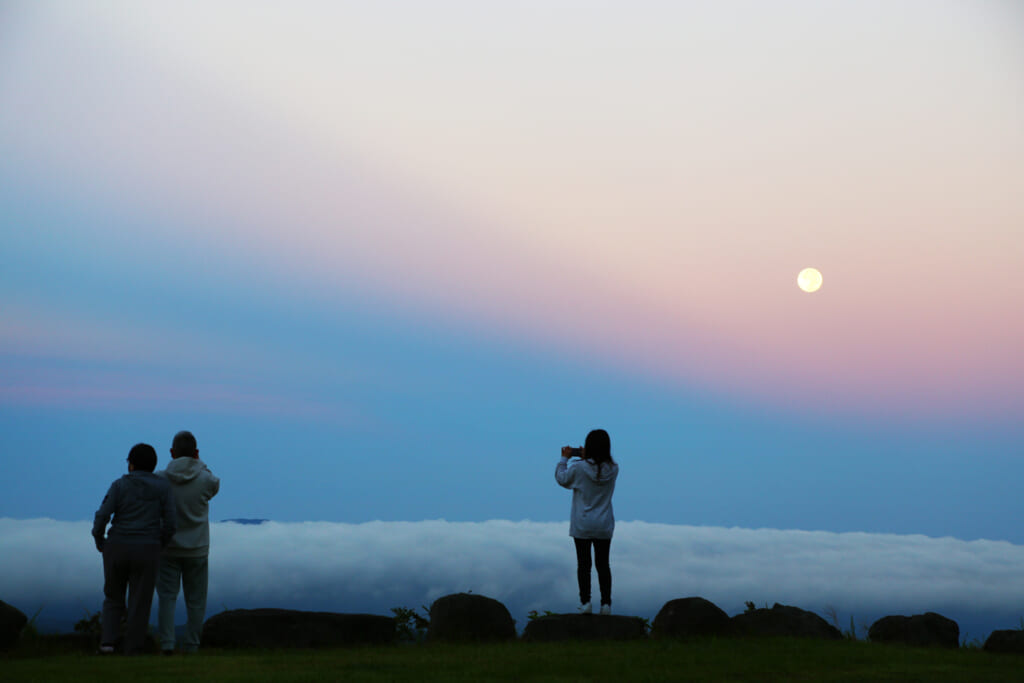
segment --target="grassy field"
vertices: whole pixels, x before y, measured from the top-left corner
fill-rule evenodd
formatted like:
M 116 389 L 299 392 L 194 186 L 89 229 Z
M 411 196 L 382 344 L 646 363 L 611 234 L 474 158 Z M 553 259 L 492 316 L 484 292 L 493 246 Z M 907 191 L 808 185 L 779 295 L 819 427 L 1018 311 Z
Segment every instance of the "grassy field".
M 205 651 L 193 656 L 101 657 L 97 655 L 14 651 L 0 657 L 0 680 L 15 682 L 51 681 L 102 682 L 121 680 L 192 682 L 311 681 L 584 681 L 983 681 L 1024 681 L 1024 660 L 1014 656 L 999 656 L 972 649 L 942 651 L 846 641 L 831 642 L 793 639 L 722 639 L 684 642 L 647 641 L 635 642 L 510 643 L 479 645 L 432 645 L 316 650 L 246 651 Z

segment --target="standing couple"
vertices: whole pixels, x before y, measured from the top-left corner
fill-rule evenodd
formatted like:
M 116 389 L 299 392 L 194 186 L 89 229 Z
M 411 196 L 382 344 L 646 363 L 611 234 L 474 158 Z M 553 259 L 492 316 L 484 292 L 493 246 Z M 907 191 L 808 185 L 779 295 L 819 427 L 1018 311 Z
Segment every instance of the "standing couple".
M 159 641 L 164 655 L 175 652 L 175 605 L 179 589 L 183 587 L 187 616 L 187 625 L 180 650 L 187 653 L 197 651 L 205 613 L 208 579 L 209 528 L 208 503 L 219 490 L 220 481 L 200 459 L 195 437 L 186 430 L 174 435 L 171 450 L 172 460 L 165 470 L 155 472 L 157 457 L 155 448 L 140 442 L 129 451 L 128 474 L 114 481 L 95 516 L 92 533 L 97 549 L 103 554 L 104 594 L 100 653 L 113 653 L 119 641 L 121 621 L 126 617 L 126 630 L 122 645 L 125 655 L 143 652 L 148 627 L 154 586 L 159 597 Z M 113 520 L 105 538 L 106 527 L 112 516 Z

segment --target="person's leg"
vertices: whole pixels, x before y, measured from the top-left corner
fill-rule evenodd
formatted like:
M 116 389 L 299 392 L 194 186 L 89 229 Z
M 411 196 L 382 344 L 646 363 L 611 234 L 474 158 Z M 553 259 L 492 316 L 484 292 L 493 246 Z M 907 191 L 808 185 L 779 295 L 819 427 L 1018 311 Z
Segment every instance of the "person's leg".
M 183 570 L 183 589 L 187 615 L 187 625 L 183 640 L 182 649 L 186 652 L 194 652 L 198 649 L 205 615 L 208 581 L 208 556 L 193 558 L 183 558 L 182 562 Z
M 179 558 L 163 555 L 161 558 L 156 587 L 159 600 L 158 617 L 158 636 L 162 651 L 172 651 L 175 646 L 175 620 L 176 598 L 182 582 L 182 566 Z
M 610 547 L 611 539 L 594 539 L 594 559 L 598 578 L 601 597 L 601 605 L 611 605 L 611 583 L 612 583 L 609 559 L 610 553 Z
M 581 606 L 589 603 L 591 598 L 591 550 L 590 552 L 591 539 L 586 539 L 574 538 L 577 557 L 577 573 Z
M 137 654 L 144 651 L 160 555 L 160 546 L 156 544 L 137 544 L 131 547 L 131 565 L 129 571 L 129 591 L 127 607 L 127 617 L 124 654 Z
M 128 564 L 123 545 L 106 541 L 103 552 L 104 578 L 104 598 L 101 619 L 101 646 L 114 646 L 119 642 L 120 625 L 125 612 L 125 594 L 129 580 L 128 571 Z

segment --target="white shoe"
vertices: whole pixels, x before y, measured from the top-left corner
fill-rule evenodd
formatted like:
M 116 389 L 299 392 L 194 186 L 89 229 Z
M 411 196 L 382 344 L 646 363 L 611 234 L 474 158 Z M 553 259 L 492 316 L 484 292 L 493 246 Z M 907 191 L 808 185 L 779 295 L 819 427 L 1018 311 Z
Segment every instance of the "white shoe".
M 611 615 L 611 608 L 610 604 L 602 604 L 600 608 L 600 615 Z
M 586 603 L 582 604 L 578 607 L 577 612 L 580 614 L 592 614 L 592 604 L 589 602 Z

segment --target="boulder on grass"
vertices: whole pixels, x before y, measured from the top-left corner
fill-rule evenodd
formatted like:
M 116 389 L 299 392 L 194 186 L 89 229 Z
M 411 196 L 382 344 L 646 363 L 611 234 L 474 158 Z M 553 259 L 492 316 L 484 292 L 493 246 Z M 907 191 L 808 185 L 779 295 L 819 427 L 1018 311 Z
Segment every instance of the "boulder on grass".
M 516 637 L 515 624 L 507 608 L 499 601 L 484 596 L 468 593 L 457 593 L 438 598 L 431 606 L 429 611 L 430 619 L 426 639 L 437 641 L 484 641 L 511 640 Z
M 782 605 L 777 603 L 770 609 L 763 608 L 750 610 L 732 617 L 732 621 L 737 633 L 744 635 L 763 636 L 802 637 L 835 640 L 843 639 L 841 632 L 816 614 L 796 607 Z
M 982 649 L 989 652 L 1020 654 L 1024 654 L 1024 630 L 1018 629 L 1011 630 L 999 630 L 993 631 L 987 639 Z
M 911 616 L 893 615 L 884 617 L 873 623 L 869 629 L 868 636 L 871 641 L 878 642 L 901 643 L 914 646 L 937 647 L 955 649 L 959 647 L 959 628 L 956 622 L 936 613 L 929 612 L 924 614 Z
M 9 604 L 0 600 L 0 649 L 7 649 L 13 646 L 18 639 L 22 630 L 29 620 L 26 615 L 16 608 Z
M 395 642 L 395 621 L 392 617 L 364 614 L 345 614 L 264 608 L 260 609 L 226 611 L 213 616 L 204 623 L 201 642 L 203 646 L 222 648 L 324 648 L 363 644 L 386 644 Z
M 635 640 L 645 638 L 645 624 L 641 618 L 633 616 L 578 614 L 555 614 L 536 618 L 529 621 L 523 633 L 523 641 L 544 642 L 575 640 Z
M 710 636 L 723 636 L 732 635 L 735 630 L 734 624 L 725 612 L 713 603 L 701 597 L 689 597 L 669 601 L 663 606 L 654 619 L 652 633 L 656 638 L 680 638 Z

